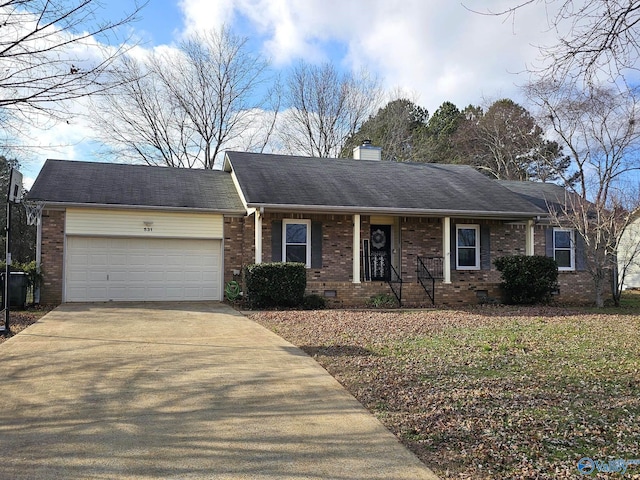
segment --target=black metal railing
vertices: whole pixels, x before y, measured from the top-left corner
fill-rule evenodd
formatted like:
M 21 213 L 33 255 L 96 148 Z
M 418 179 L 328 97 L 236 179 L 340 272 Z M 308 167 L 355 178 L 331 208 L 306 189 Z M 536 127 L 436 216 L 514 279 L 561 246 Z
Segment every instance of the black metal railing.
M 434 306 L 435 304 L 435 280 L 444 278 L 443 265 L 443 257 L 425 257 L 417 256 L 417 277 L 418 281 L 422 286 Z
M 387 282 L 391 289 L 398 302 L 398 306 L 401 307 L 402 305 L 402 286 L 403 282 L 402 278 L 396 269 L 389 263 L 390 271 L 390 275 L 388 278 Z

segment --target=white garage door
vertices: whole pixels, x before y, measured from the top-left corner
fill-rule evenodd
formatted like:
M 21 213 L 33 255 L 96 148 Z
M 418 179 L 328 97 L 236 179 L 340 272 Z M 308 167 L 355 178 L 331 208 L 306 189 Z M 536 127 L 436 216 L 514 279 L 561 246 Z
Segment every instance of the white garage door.
M 66 261 L 66 302 L 93 301 L 165 301 L 194 300 L 221 300 L 221 261 L 221 240 L 215 240 L 124 238 L 81 237 L 69 236 L 67 240 Z

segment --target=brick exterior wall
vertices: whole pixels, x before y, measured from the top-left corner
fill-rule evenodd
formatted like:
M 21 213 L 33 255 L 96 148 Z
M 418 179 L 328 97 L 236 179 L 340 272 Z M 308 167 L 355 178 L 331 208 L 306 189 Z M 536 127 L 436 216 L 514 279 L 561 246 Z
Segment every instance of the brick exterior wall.
M 350 282 L 352 278 L 353 246 L 353 220 L 351 215 L 303 215 L 266 213 L 263 218 L 263 262 L 271 262 L 273 257 L 272 246 L 272 222 L 287 219 L 303 219 L 322 223 L 322 268 L 312 268 L 308 270 L 307 278 L 309 282 Z M 361 237 L 365 230 L 363 224 Z M 250 219 L 253 226 L 253 215 Z
M 326 296 L 331 306 L 362 306 L 373 296 L 379 294 L 393 294 L 387 282 L 370 282 L 352 283 L 353 241 L 353 219 L 352 215 L 287 214 L 267 212 L 263 218 L 263 262 L 272 262 L 272 222 L 287 219 L 303 219 L 322 223 L 322 267 L 307 269 L 307 293 Z M 490 248 L 490 269 L 463 271 L 452 268 L 450 285 L 439 279 L 435 282 L 435 305 L 456 305 L 473 304 L 488 300 L 502 301 L 500 274 L 492 263 L 496 258 L 507 255 L 525 254 L 526 225 L 492 220 L 452 219 L 452 224 L 478 224 L 489 228 Z M 431 306 L 431 301 L 417 278 L 417 257 L 441 257 L 443 253 L 442 218 L 399 217 L 395 221 L 394 245 L 394 266 L 400 271 L 403 280 L 402 291 L 403 306 Z M 225 220 L 225 282 L 232 278 L 230 269 L 254 263 L 254 216 L 242 219 Z M 559 276 L 559 294 L 554 298 L 561 303 L 590 303 L 594 299 L 592 282 L 588 272 L 561 272 Z M 535 226 L 535 255 L 545 255 L 545 235 L 543 226 Z M 361 215 L 361 239 L 368 238 L 370 229 L 370 216 Z M 244 253 L 238 253 L 234 248 L 241 244 Z
M 595 299 L 595 289 L 593 280 L 588 271 L 560 271 L 558 277 L 559 293 L 555 296 L 555 300 L 562 303 L 581 304 L 587 304 L 594 303 Z M 545 227 L 539 225 L 535 227 L 535 238 L 534 253 L 537 255 L 545 255 L 546 250 L 545 239 Z M 602 293 L 605 299 L 612 299 L 611 291 L 606 286 L 610 285 L 611 279 L 605 281 L 605 291 Z
M 44 209 L 42 216 L 42 234 L 41 257 L 41 266 L 43 274 L 43 282 L 41 286 L 40 300 L 41 304 L 50 305 L 58 305 L 62 302 L 63 280 L 64 244 L 65 210 L 50 210 Z
M 309 269 L 307 273 L 307 292 L 326 296 L 332 306 L 362 306 L 375 294 L 392 294 L 387 282 L 370 282 L 352 283 L 353 247 L 353 219 L 351 215 L 303 215 L 268 213 L 263 217 L 263 261 L 268 262 L 272 259 L 271 231 L 273 221 L 288 218 L 304 219 L 322 223 L 322 267 Z M 471 219 L 459 219 L 455 223 L 481 224 L 489 227 L 491 269 L 464 271 L 452 269 L 451 284 L 446 284 L 440 279 L 435 282 L 435 305 L 457 305 L 477 303 L 487 298 L 501 301 L 500 276 L 492 262 L 502 255 L 525 254 L 525 225 L 495 221 L 475 221 Z M 403 306 L 428 306 L 431 302 L 417 278 L 417 257 L 443 256 L 442 233 L 442 218 L 401 217 L 396 219 L 393 248 L 394 266 L 400 271 L 404 282 L 402 288 Z M 65 211 L 48 209 L 42 215 L 42 267 L 44 279 L 41 289 L 41 303 L 55 305 L 62 303 L 63 279 Z M 254 232 L 255 228 L 254 215 L 244 217 L 227 217 L 224 221 L 224 283 L 242 278 L 235 272 L 241 272 L 244 267 L 255 262 Z M 555 300 L 564 303 L 592 303 L 595 297 L 592 279 L 587 271 L 559 273 L 559 293 Z M 535 255 L 545 255 L 545 235 L 543 226 L 535 226 Z M 361 239 L 368 238 L 370 230 L 370 217 L 363 215 L 361 219 Z
M 224 267 L 223 278 L 225 284 L 232 280 L 240 281 L 243 268 L 249 264 L 254 263 L 255 254 L 254 239 L 254 217 L 224 217 Z

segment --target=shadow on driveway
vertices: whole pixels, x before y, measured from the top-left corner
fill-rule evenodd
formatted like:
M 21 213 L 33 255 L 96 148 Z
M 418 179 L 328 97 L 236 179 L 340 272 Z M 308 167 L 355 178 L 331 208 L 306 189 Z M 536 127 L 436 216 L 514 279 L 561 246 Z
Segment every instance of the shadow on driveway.
M 202 479 L 431 479 L 435 477 L 324 370 L 300 350 L 226 306 L 215 303 L 159 303 L 134 306 L 125 304 L 86 304 L 61 306 L 0 347 L 0 363 L 2 370 L 2 394 L 0 398 L 0 448 L 4 456 L 0 478 L 14 479 L 159 478 Z

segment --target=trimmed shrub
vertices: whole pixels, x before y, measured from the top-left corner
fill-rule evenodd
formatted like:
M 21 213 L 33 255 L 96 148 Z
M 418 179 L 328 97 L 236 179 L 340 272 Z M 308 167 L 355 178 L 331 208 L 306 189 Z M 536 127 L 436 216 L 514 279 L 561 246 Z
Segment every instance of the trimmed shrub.
M 303 263 L 278 262 L 272 263 L 253 264 L 245 267 L 244 276 L 246 288 L 246 298 L 249 307 L 254 308 L 285 307 L 294 307 L 302 305 L 306 284 L 306 269 Z
M 303 308 L 307 310 L 318 310 L 325 309 L 327 303 L 325 298 L 319 295 L 315 294 L 312 294 L 304 296 L 303 301 Z
M 544 256 L 530 256 L 516 255 L 497 258 L 494 262 L 497 269 L 501 272 L 502 284 L 506 297 L 506 302 L 512 304 L 526 304 L 547 303 L 551 301 L 553 291 L 557 289 L 558 269 L 555 259 Z

